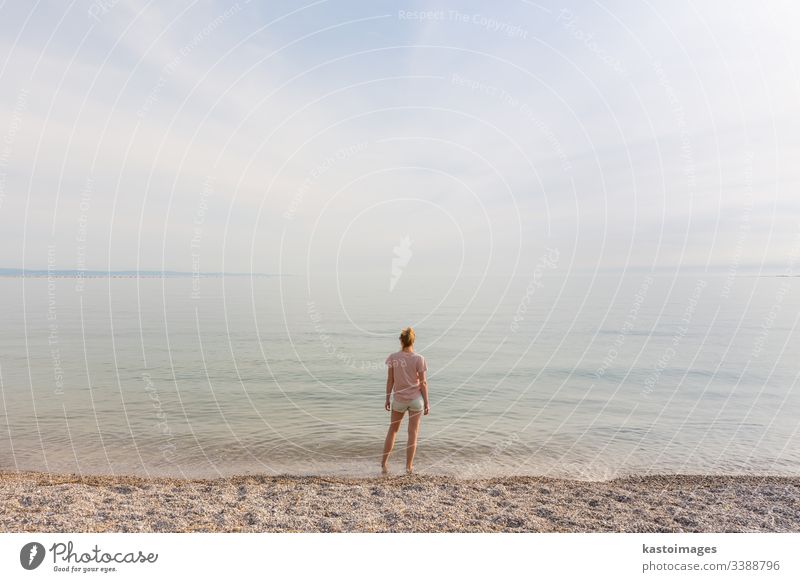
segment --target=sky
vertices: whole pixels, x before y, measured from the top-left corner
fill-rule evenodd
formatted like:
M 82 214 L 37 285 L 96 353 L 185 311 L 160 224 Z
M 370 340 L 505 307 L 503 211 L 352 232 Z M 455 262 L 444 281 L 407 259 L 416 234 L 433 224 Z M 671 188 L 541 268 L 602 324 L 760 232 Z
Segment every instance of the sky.
M 497 2 L 274 1 L 268 2 L 73 1 L 5 2 L 0 8 L 0 268 L 192 270 L 297 274 L 384 272 L 412 261 L 416 273 L 498 274 L 533 267 L 555 251 L 564 266 L 574 270 L 679 269 L 784 271 L 797 253 L 800 228 L 800 39 L 794 30 L 800 11 L 795 2 Z

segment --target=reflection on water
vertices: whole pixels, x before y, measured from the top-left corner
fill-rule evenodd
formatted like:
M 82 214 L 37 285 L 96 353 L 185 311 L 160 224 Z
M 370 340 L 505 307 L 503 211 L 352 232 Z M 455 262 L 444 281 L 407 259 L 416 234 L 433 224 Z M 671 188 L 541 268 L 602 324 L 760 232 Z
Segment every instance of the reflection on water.
M 531 296 L 524 280 L 453 289 L 442 303 L 444 285 L 433 284 L 390 296 L 383 280 L 341 280 L 337 293 L 329 282 L 290 278 L 202 278 L 200 298 L 192 298 L 191 279 L 90 279 L 79 293 L 69 279 L 0 279 L 2 301 L 0 469 L 205 476 L 249 472 L 375 474 L 387 422 L 383 404 L 385 355 L 395 350 L 400 326 L 415 325 L 419 349 L 428 359 L 433 414 L 423 420 L 417 464 L 420 471 L 468 476 L 531 474 L 596 479 L 631 473 L 699 472 L 800 474 L 797 434 L 800 400 L 796 388 L 798 339 L 793 327 L 798 308 L 797 294 L 785 293 L 786 279 L 743 276 L 723 299 L 724 276 L 676 277 L 636 275 L 551 279 Z

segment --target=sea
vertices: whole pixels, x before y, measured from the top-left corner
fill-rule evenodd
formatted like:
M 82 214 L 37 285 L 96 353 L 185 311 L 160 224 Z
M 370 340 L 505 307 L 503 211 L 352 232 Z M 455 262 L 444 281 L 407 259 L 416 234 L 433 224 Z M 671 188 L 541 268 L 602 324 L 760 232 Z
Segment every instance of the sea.
M 463 275 L 456 282 L 436 275 L 405 281 L 363 272 L 332 277 L 287 276 L 0 277 L 0 470 L 205 478 L 245 474 L 376 476 L 390 414 L 384 410 L 385 356 L 399 349 L 398 332 L 409 324 L 416 330 L 416 350 L 427 359 L 431 411 L 422 421 L 415 467 L 419 473 L 474 478 L 523 474 L 600 481 L 628 475 L 666 474 L 800 475 L 800 390 L 798 386 L 800 278 L 770 274 L 696 270 L 559 273 L 546 262 L 508 278 Z M 403 470 L 406 435 L 403 424 L 391 462 L 393 472 Z

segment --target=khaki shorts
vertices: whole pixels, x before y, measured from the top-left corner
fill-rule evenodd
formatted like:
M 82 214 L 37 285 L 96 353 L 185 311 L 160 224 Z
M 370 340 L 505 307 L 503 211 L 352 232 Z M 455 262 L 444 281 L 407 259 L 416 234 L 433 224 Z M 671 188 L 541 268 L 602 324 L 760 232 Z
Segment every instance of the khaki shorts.
M 409 402 L 393 399 L 391 407 L 392 410 L 398 412 L 407 412 L 405 411 L 418 412 L 423 411 L 424 407 L 424 400 L 421 395 L 419 397 Z

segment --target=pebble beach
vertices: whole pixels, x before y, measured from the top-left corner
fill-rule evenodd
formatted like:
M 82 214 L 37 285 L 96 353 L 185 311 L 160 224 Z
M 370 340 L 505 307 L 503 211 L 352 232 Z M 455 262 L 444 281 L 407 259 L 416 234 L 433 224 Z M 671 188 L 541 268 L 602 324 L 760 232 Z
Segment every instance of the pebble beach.
M 668 475 L 624 478 L 593 482 L 531 477 L 508 477 L 470 480 L 420 474 L 359 478 L 248 475 L 213 479 L 186 479 L 72 475 L 25 472 L 0 472 L 0 531 L 9 532 L 800 532 L 800 477 Z

